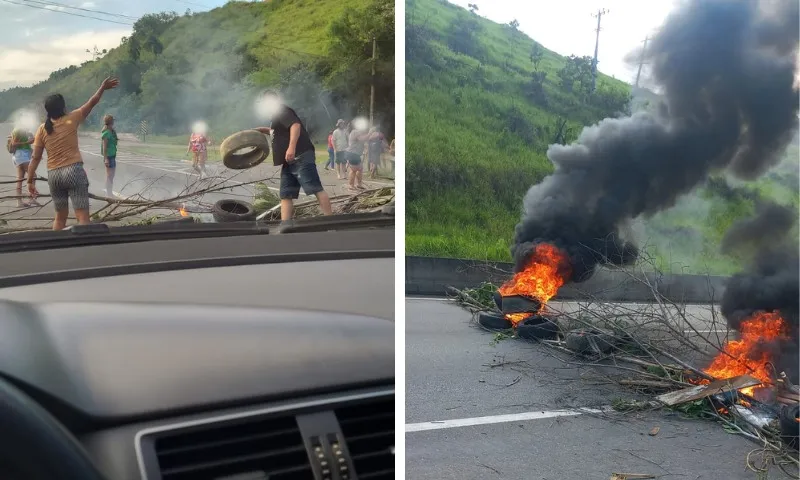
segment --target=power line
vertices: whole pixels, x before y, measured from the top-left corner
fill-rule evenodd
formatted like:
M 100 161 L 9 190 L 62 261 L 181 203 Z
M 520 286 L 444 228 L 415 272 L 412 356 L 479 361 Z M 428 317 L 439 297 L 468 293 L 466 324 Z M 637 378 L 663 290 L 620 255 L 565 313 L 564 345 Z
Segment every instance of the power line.
M 96 17 L 70 12 L 58 10 L 54 10 L 50 8 L 34 5 L 27 3 L 20 3 L 9 0 L 0 0 L 1 1 L 9 4 L 50 11 L 51 12 L 58 13 L 101 21 L 129 26 L 133 25 L 132 23 L 128 23 L 102 18 Z
M 41 4 L 45 5 L 54 6 L 71 9 L 94 13 L 116 17 L 124 18 L 128 19 L 137 20 L 137 17 L 127 15 L 95 10 L 79 7 L 72 6 L 60 3 L 50 1 L 38 0 L 21 0 L 22 2 L 27 3 Z

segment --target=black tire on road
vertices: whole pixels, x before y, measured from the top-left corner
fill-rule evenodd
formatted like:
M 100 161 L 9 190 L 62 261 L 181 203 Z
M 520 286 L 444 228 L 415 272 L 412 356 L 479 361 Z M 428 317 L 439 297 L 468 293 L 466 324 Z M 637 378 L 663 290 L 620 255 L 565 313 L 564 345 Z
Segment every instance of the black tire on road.
M 220 146 L 220 153 L 224 164 L 227 168 L 236 170 L 247 169 L 262 163 L 268 156 L 270 152 L 270 146 L 267 137 L 262 133 L 256 130 L 245 130 L 234 134 L 226 138 Z
M 532 315 L 518 324 L 516 328 L 517 336 L 524 339 L 531 340 L 538 340 L 553 339 L 557 338 L 559 331 L 558 325 L 546 318 L 540 315 Z
M 533 315 L 541 309 L 541 302 L 537 299 L 519 295 L 511 295 L 503 298 L 502 301 L 502 310 L 504 314 L 525 313 L 529 313 Z
M 226 223 L 244 221 L 254 221 L 257 215 L 252 205 L 243 201 L 232 199 L 224 199 L 216 202 L 213 208 L 213 217 L 216 223 Z
M 493 297 L 494 302 L 498 309 L 498 310 L 502 311 L 503 298 L 499 291 L 495 290 L 492 295 Z
M 489 312 L 480 312 L 478 315 L 478 324 L 489 330 L 498 331 L 502 331 L 509 330 L 513 327 L 512 323 L 501 314 Z

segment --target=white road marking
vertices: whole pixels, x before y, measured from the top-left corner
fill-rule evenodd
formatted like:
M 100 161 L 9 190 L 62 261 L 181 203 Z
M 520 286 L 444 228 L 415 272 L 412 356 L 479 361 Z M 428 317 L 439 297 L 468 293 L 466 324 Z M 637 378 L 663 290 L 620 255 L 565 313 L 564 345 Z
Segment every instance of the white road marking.
M 610 407 L 601 407 L 600 409 L 584 408 L 547 411 L 524 412 L 515 414 L 510 414 L 467 418 L 427 422 L 408 424 L 405 425 L 405 432 L 409 433 L 433 430 L 457 428 L 480 425 L 484 425 L 522 421 L 527 421 L 587 414 L 598 414 L 610 411 Z
M 434 297 L 416 296 L 417 297 L 410 296 L 406 296 L 406 300 L 425 301 L 449 302 L 455 302 L 455 299 L 449 298 Z

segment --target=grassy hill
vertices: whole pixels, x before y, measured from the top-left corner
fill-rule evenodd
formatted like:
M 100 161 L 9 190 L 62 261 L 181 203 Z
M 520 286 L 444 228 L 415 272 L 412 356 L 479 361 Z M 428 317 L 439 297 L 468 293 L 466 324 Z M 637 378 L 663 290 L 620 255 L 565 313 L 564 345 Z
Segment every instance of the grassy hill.
M 147 120 L 152 133 L 163 135 L 184 135 L 195 120 L 205 120 L 216 138 L 256 123 L 253 105 L 255 94 L 262 88 L 279 88 L 319 137 L 327 134 L 327 129 L 339 116 L 348 117 L 368 113 L 372 34 L 376 36 L 378 51 L 376 83 L 376 117 L 385 130 L 393 131 L 394 105 L 394 9 L 391 0 L 274 0 L 270 2 L 232 2 L 205 13 L 163 13 L 144 16 L 135 23 L 132 35 L 100 59 L 53 72 L 47 80 L 28 88 L 16 88 L 0 92 L 0 118 L 4 119 L 20 108 L 39 108 L 42 98 L 53 91 L 63 93 L 70 107 L 76 107 L 90 96 L 105 76 L 112 74 L 120 76 L 121 88 L 108 92 L 87 123 L 87 128 L 97 128 L 102 114 L 115 114 L 119 130 L 135 132 L 142 120 Z
M 444 0 L 406 0 L 406 135 L 407 179 L 406 248 L 407 254 L 510 261 L 509 247 L 520 212 L 522 196 L 532 186 L 553 170 L 544 152 L 551 143 L 571 143 L 583 127 L 607 117 L 630 113 L 630 108 L 651 108 L 658 97 L 650 92 L 635 91 L 637 102 L 632 102 L 630 86 L 600 73 L 595 94 L 590 94 L 591 70 L 589 58 L 563 57 L 545 48 L 510 25 L 499 25 Z M 673 208 L 650 219 L 637 219 L 630 227 L 666 270 L 688 265 L 691 270 L 730 273 L 738 268 L 736 259 L 722 257 L 718 252 L 719 240 L 732 221 L 748 214 L 759 199 L 769 197 L 797 204 L 797 149 L 787 154 L 787 163 L 760 182 L 748 185 L 733 185 L 717 177 Z

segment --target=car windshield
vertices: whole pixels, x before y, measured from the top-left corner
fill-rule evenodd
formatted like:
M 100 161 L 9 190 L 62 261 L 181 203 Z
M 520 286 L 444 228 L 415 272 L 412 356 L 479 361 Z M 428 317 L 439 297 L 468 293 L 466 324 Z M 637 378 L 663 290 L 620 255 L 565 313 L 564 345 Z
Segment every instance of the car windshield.
M 375 212 L 394 201 L 394 0 L 363 0 L 348 2 L 346 9 L 337 2 L 165 2 L 146 1 L 106 5 L 65 0 L 61 2 L 3 2 L 0 35 L 6 61 L 0 66 L 0 134 L 6 142 L 0 169 L 0 234 L 64 229 L 76 225 L 103 223 L 110 227 L 153 224 L 163 220 L 187 218 L 201 223 L 272 222 L 327 215 Z M 170 11 L 176 7 L 189 7 L 183 12 Z

